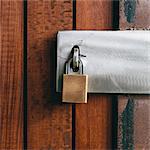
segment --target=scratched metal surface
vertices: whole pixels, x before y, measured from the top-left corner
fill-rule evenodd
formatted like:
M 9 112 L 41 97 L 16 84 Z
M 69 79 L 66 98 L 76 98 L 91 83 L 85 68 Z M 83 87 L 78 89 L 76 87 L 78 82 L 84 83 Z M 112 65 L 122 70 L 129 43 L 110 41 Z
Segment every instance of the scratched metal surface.
M 57 79 L 56 83 L 57 91 L 61 91 L 62 87 L 62 77 L 64 70 L 64 65 L 68 57 L 71 50 L 74 45 L 79 45 L 82 54 L 86 55 L 88 57 L 82 59 L 84 66 L 84 73 L 89 76 L 89 81 L 88 92 L 93 93 L 137 93 L 150 94 L 150 31 L 87 31 L 62 31 L 58 33 L 57 46 Z

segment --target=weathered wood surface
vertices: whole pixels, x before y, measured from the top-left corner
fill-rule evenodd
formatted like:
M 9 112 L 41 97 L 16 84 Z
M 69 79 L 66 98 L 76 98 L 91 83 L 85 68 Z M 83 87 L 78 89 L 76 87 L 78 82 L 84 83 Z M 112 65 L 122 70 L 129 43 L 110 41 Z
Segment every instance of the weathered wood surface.
M 118 149 L 146 149 L 144 150 L 150 149 L 150 96 L 129 96 L 131 97 L 125 96 L 119 96 L 118 117 Z
M 111 107 L 112 103 L 111 98 L 110 96 L 95 94 L 90 94 L 88 98 L 88 103 L 86 104 L 76 104 L 75 117 L 75 130 L 76 128 L 75 135 L 76 135 L 75 140 L 75 145 L 76 149 L 93 149 L 97 150 L 102 149 L 110 149 L 111 147 Z M 110 1 L 96 0 L 98 1 L 86 0 L 88 1 L 77 0 L 76 3 L 76 29 L 81 30 L 87 29 L 92 30 L 97 30 L 112 29 L 112 2 Z
M 120 29 L 124 30 L 125 29 L 150 29 L 150 14 L 149 16 L 150 8 L 150 0 L 120 0 Z
M 23 18 L 23 3 L 21 0 L 19 1 L 6 0 L 8 1 L 1 0 L 3 1 L 0 1 L 0 149 L 3 150 L 17 149 L 16 150 L 22 149 L 23 145 L 23 106 L 22 108 L 23 100 Z
M 124 96 L 120 96 L 118 99 L 118 149 L 150 149 L 150 98 L 149 96 L 135 95 L 137 96 L 133 95 L 129 97 Z M 150 25 L 150 1 L 148 0 L 143 0 L 139 1 L 135 0 L 121 0 L 120 3 L 120 28 L 121 30 L 128 29 L 132 30 L 133 29 L 135 30 L 142 29 L 144 30 L 149 29 Z
M 57 31 L 61 30 L 72 29 L 72 0 L 63 0 L 49 1 L 41 0 L 31 1 L 29 0 L 28 3 L 28 123 L 27 127 L 28 137 L 28 149 L 71 149 L 72 145 L 72 108 L 70 104 L 64 104 L 60 103 L 61 99 L 59 95 L 56 95 L 54 87 L 55 87 L 55 67 L 56 39 L 56 35 Z

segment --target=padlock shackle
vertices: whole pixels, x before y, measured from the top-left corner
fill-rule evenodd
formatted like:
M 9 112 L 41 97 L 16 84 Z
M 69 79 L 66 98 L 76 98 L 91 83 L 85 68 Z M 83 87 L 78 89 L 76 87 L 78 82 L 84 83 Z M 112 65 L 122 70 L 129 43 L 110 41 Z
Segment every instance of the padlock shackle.
M 71 58 L 66 62 L 65 67 L 65 73 L 68 74 L 75 73 L 75 71 L 73 71 L 73 67 L 72 69 L 71 64 L 73 60 L 73 58 Z M 83 64 L 81 60 L 79 60 L 79 70 L 77 72 L 80 74 L 84 74 Z
M 72 70 L 72 73 L 77 72 L 79 72 L 81 74 L 85 73 L 83 71 L 83 63 L 80 57 L 81 55 L 80 54 L 80 50 L 79 46 L 75 45 L 75 47 L 74 45 L 71 51 L 71 54 L 68 60 L 65 65 L 65 73 L 67 74 L 71 73 Z M 78 67 L 78 71 L 74 71 L 77 69 Z M 85 57 L 84 54 L 83 56 Z

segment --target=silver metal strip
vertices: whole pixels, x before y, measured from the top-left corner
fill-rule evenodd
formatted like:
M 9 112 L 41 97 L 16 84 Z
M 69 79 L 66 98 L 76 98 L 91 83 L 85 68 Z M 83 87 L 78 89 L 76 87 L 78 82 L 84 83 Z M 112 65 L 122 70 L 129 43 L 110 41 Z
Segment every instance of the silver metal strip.
M 56 80 L 57 87 L 57 91 L 61 92 L 62 84 L 62 76 L 64 72 L 64 65 L 67 60 L 73 46 L 77 44 L 80 48 L 80 53 L 87 56 L 81 58 L 84 66 L 84 73 L 89 76 L 89 83 L 88 92 L 93 93 L 129 93 L 150 94 L 150 31 L 59 31 L 57 39 L 57 82 Z

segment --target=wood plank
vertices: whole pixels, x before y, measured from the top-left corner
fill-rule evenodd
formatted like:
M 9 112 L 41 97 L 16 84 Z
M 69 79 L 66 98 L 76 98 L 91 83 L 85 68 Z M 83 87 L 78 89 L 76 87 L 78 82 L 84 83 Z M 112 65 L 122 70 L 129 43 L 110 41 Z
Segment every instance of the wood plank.
M 150 100 L 150 96 L 132 96 L 128 97 L 123 96 L 119 96 L 118 117 L 118 149 L 149 149 L 150 147 Z
M 123 96 L 119 96 L 118 100 L 118 149 L 150 149 L 150 101 L 150 97 L 145 95 L 133 95 L 129 97 Z M 146 30 L 150 29 L 150 18 L 149 14 L 150 6 L 150 1 L 144 0 L 140 1 L 132 0 L 133 1 L 127 0 L 128 1 L 121 0 L 120 3 L 120 29 L 123 30 L 128 29 L 132 30 L 136 30 L 141 29 Z
M 39 0 L 34 1 L 28 1 L 28 128 L 28 149 L 71 149 L 72 145 L 72 106 L 69 104 L 64 104 L 60 103 L 61 97 L 55 93 L 55 67 L 56 39 L 56 34 L 58 30 L 65 30 L 72 29 L 72 0 L 59 0 L 51 1 Z
M 80 0 L 76 0 L 76 29 L 79 30 L 104 30 L 108 29 L 108 30 L 112 29 L 112 2 L 110 1 L 99 0 L 95 0 L 91 1 L 91 0 L 84 1 Z
M 0 1 L 0 34 L 0 65 L 0 149 L 4 150 L 11 149 L 16 149 L 18 150 L 23 148 L 23 106 L 22 108 L 23 100 L 23 45 L 23 3 L 21 0 L 19 1 L 13 1 L 11 0 L 3 1 L 4 0 Z
M 150 1 L 148 0 L 120 0 L 120 28 L 121 30 L 130 29 L 150 29 L 150 17 L 149 13 L 150 9 Z
M 111 121 L 112 123 L 111 116 L 111 106 L 112 104 L 111 97 L 106 95 L 94 94 L 89 94 L 88 97 L 88 104 L 77 104 L 76 107 L 76 115 L 75 113 L 76 119 L 75 117 L 76 138 L 75 145 L 76 149 L 110 149 L 111 147 Z M 101 0 L 93 1 L 89 0 L 85 1 L 77 0 L 76 3 L 76 29 L 79 30 L 97 30 L 112 29 L 112 2 L 110 1 L 105 1 Z

